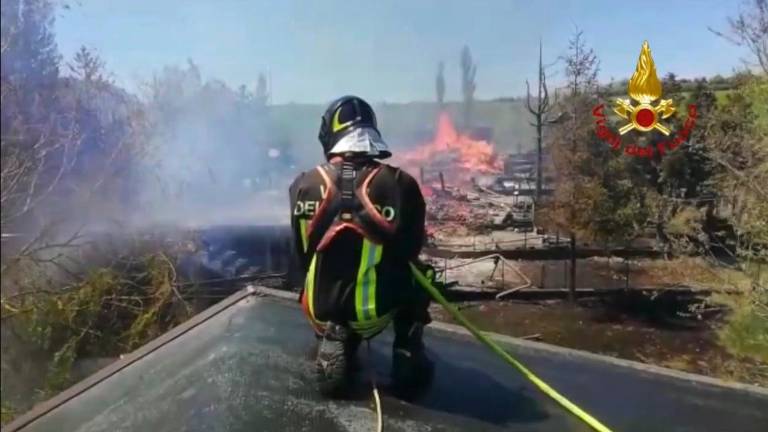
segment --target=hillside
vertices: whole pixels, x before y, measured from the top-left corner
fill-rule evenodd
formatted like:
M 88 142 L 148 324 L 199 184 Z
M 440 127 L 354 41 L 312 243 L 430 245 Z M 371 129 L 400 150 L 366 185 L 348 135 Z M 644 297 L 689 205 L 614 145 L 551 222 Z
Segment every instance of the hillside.
M 270 106 L 270 116 L 280 141 L 288 143 L 299 166 L 309 166 L 317 162 L 322 156 L 317 139 L 317 130 L 324 107 L 319 105 L 299 104 Z M 474 126 L 493 128 L 493 139 L 500 153 L 513 153 L 518 151 L 518 145 L 523 151 L 533 148 L 535 130 L 528 123 L 530 117 L 521 101 L 476 101 L 474 112 Z M 387 103 L 375 106 L 378 117 L 381 132 L 393 150 L 408 148 L 431 139 L 437 112 L 435 103 L 415 102 L 404 104 Z M 461 124 L 461 103 L 448 103 L 447 108 L 457 125 Z

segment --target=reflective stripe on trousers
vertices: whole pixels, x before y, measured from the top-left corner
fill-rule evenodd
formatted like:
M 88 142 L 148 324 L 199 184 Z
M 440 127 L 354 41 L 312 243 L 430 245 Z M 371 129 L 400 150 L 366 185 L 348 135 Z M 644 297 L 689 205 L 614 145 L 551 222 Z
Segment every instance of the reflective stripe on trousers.
M 364 238 L 355 286 L 355 307 L 357 320 L 349 322 L 350 328 L 362 336 L 367 338 L 373 336 L 383 330 L 391 320 L 392 314 L 388 313 L 380 317 L 377 316 L 376 305 L 376 296 L 377 280 L 376 267 L 381 261 L 383 246 L 374 243 Z M 314 293 L 317 253 L 312 258 L 307 274 L 305 285 L 308 317 L 311 323 L 316 329 L 324 323 L 317 322 L 314 312 Z

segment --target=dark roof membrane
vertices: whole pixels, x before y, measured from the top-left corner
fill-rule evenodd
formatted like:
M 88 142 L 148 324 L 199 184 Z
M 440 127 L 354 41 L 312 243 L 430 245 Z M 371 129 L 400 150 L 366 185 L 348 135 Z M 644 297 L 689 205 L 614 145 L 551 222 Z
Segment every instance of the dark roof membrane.
M 365 372 L 358 377 L 356 388 L 349 400 L 324 400 L 314 391 L 312 358 L 315 339 L 295 302 L 241 294 L 219 305 L 161 340 L 91 380 L 92 386 L 84 385 L 71 389 L 58 408 L 55 401 L 20 419 L 24 431 L 109 431 L 313 431 L 375 431 L 375 415 Z M 587 431 L 591 429 L 539 392 L 519 374 L 466 335 L 435 329 L 428 332 L 426 343 L 437 364 L 435 381 L 425 393 L 408 402 L 391 395 L 387 388 L 391 335 L 387 333 L 374 340 L 371 360 L 379 380 L 386 431 Z M 768 420 L 768 394 L 695 382 L 590 358 L 520 345 L 506 347 L 563 394 L 617 432 L 682 431 L 764 431 Z M 364 345 L 359 355 L 367 363 Z

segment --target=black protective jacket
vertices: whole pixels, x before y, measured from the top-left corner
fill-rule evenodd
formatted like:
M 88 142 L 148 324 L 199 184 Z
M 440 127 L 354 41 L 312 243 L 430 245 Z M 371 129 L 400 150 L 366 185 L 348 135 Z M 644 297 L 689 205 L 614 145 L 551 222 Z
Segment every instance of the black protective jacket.
M 302 302 L 311 320 L 321 323 L 331 320 L 335 322 L 374 321 L 409 302 L 415 291 L 422 291 L 413 281 L 408 263 L 417 259 L 424 241 L 425 202 L 415 178 L 400 169 L 369 159 L 353 162 L 344 162 L 338 158 L 331 163 L 327 163 L 299 175 L 290 187 L 291 221 L 295 247 L 305 279 Z

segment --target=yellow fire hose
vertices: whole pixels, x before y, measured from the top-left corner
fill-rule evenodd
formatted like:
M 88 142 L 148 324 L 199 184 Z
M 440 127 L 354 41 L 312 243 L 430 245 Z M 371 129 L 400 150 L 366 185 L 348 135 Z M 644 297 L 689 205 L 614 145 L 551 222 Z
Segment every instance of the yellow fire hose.
M 575 416 L 582 420 L 598 432 L 611 432 L 611 430 L 551 387 L 520 362 L 514 358 L 496 343 L 481 332 L 444 298 L 431 282 L 413 263 L 409 263 L 412 273 L 421 286 L 457 321 L 461 324 L 481 342 L 515 368 L 541 391 L 554 400 Z

